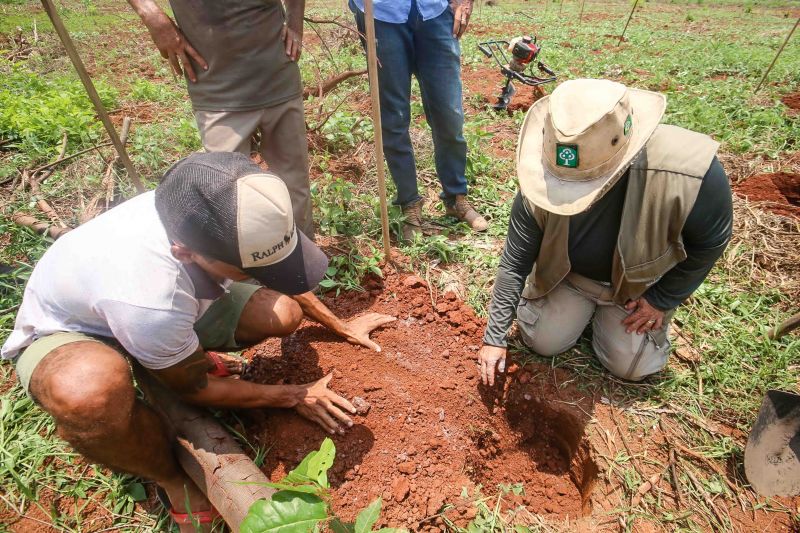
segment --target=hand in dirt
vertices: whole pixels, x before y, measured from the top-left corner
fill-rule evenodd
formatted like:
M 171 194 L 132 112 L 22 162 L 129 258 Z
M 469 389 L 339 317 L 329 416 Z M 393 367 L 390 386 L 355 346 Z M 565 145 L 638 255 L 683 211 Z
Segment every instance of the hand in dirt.
M 196 82 L 197 78 L 189 58 L 193 59 L 204 70 L 208 70 L 208 65 L 204 59 L 188 42 L 183 34 L 166 14 L 160 12 L 145 19 L 145 23 L 157 48 L 163 57 L 167 59 L 177 75 L 183 75 L 181 64 L 191 82 Z
M 289 24 L 284 24 L 281 35 L 281 40 L 284 42 L 286 55 L 293 61 L 298 61 L 302 51 L 302 37 L 303 35 L 302 24 L 299 29 L 293 28 Z
M 664 312 L 653 307 L 643 296 L 638 299 L 629 301 L 624 308 L 631 313 L 621 322 L 626 328 L 626 333 L 631 333 L 635 331 L 640 335 L 652 330 L 658 330 L 663 326 Z
M 336 433 L 344 434 L 344 429 L 338 424 L 341 423 L 350 428 L 354 423 L 342 409 L 346 410 L 351 413 L 355 413 L 356 409 L 349 401 L 328 389 L 328 385 L 332 378 L 332 373 L 328 375 L 317 381 L 300 386 L 305 389 L 305 395 L 295 408 L 300 415 L 318 424 L 331 434 Z
M 451 0 L 450 5 L 454 15 L 453 36 L 458 39 L 460 39 L 466 31 L 472 11 L 473 4 L 473 0 Z
M 495 381 L 495 373 L 498 369 L 501 373 L 505 371 L 505 365 L 507 353 L 507 348 L 497 347 L 489 345 L 484 345 L 478 353 L 481 375 L 481 382 L 485 385 L 493 386 Z
M 397 317 L 375 313 L 369 313 L 346 322 L 346 337 L 347 341 L 353 344 L 360 345 L 378 352 L 382 351 L 380 346 L 369 338 L 370 333 L 374 330 L 384 325 L 395 321 Z

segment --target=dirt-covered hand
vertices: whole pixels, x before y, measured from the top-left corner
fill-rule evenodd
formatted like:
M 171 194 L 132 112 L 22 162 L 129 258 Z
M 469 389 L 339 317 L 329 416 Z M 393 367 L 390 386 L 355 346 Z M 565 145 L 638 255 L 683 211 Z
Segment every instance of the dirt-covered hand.
M 144 21 L 156 46 L 163 57 L 167 58 L 175 73 L 179 75 L 183 73 L 181 65 L 192 82 L 196 82 L 197 78 L 190 60 L 191 57 L 204 70 L 208 69 L 207 63 L 204 59 L 188 42 L 183 34 L 166 14 L 159 12 L 149 16 Z
M 353 423 L 351 419 L 343 410 L 353 413 L 357 411 L 349 401 L 330 390 L 328 386 L 333 374 L 329 374 L 320 380 L 300 386 L 304 389 L 304 396 L 295 407 L 298 413 L 304 417 L 318 424 L 330 433 L 345 433 L 340 423 L 347 427 L 351 427 Z
M 483 345 L 478 354 L 481 376 L 481 382 L 485 385 L 493 386 L 495 381 L 495 374 L 497 370 L 504 373 L 507 353 L 507 349 L 505 348 L 488 345 Z
M 369 336 L 372 331 L 384 325 L 395 321 L 397 317 L 375 313 L 368 313 L 346 322 L 346 333 L 345 337 L 349 343 L 363 346 L 378 352 L 382 351 L 380 346 L 371 340 Z
M 450 6 L 454 15 L 453 36 L 458 39 L 460 39 L 467 29 L 472 11 L 473 5 L 473 0 L 450 0 Z
M 300 28 L 294 28 L 288 24 L 284 24 L 281 35 L 281 40 L 284 42 L 286 55 L 293 61 L 298 61 L 302 51 L 302 39 L 303 35 L 302 22 Z
M 635 331 L 640 335 L 652 330 L 658 330 L 663 326 L 664 312 L 653 307 L 643 296 L 635 300 L 631 300 L 625 305 L 625 309 L 631 313 L 621 322 L 626 328 L 627 333 L 631 333 Z

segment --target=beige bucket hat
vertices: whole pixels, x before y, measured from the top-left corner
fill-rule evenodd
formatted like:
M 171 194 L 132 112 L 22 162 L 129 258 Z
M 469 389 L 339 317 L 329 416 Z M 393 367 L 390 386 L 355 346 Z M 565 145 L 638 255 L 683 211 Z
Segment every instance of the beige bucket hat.
M 574 215 L 587 209 L 616 183 L 642 149 L 660 122 L 666 107 L 666 97 L 659 93 L 629 88 L 617 82 L 595 79 L 568 80 L 558 86 L 551 95 L 536 102 L 528 112 L 520 132 L 517 151 L 517 173 L 523 195 L 538 207 L 559 215 Z

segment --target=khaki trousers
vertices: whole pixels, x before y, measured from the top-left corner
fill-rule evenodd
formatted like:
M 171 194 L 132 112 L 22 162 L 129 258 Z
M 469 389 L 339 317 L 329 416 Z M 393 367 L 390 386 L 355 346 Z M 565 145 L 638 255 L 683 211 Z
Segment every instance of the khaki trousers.
M 308 151 L 302 98 L 298 98 L 267 108 L 245 111 L 194 111 L 204 148 L 210 152 L 240 152 L 249 156 L 251 152 L 251 137 L 257 130 L 261 133 L 260 154 L 270 169 L 286 183 L 292 201 L 295 224 L 306 236 L 313 240 L 315 236 L 310 193 Z
M 674 310 L 667 311 L 662 329 L 640 335 L 635 332 L 627 333 L 622 321 L 629 313 L 622 307 L 613 303 L 611 286 L 571 273 L 559 285 L 544 297 L 533 300 L 522 299 L 517 309 L 517 319 L 522 340 L 539 355 L 554 356 L 566 351 L 576 344 L 587 325 L 591 320 L 593 332 L 592 345 L 598 360 L 614 375 L 627 380 L 638 381 L 660 370 L 666 365 L 670 347 L 668 336 L 669 326 Z

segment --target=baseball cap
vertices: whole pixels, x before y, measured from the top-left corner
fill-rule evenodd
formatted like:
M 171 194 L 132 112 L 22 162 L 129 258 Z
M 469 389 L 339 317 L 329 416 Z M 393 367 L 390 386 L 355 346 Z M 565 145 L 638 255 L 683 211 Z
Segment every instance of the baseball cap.
M 215 152 L 194 154 L 179 161 L 165 173 L 155 192 L 155 204 L 162 222 L 171 240 L 180 242 L 200 254 L 238 267 L 264 286 L 289 295 L 299 294 L 312 290 L 324 276 L 329 260 L 322 251 L 295 226 L 290 196 L 285 184 L 277 175 L 264 171 L 242 153 Z

